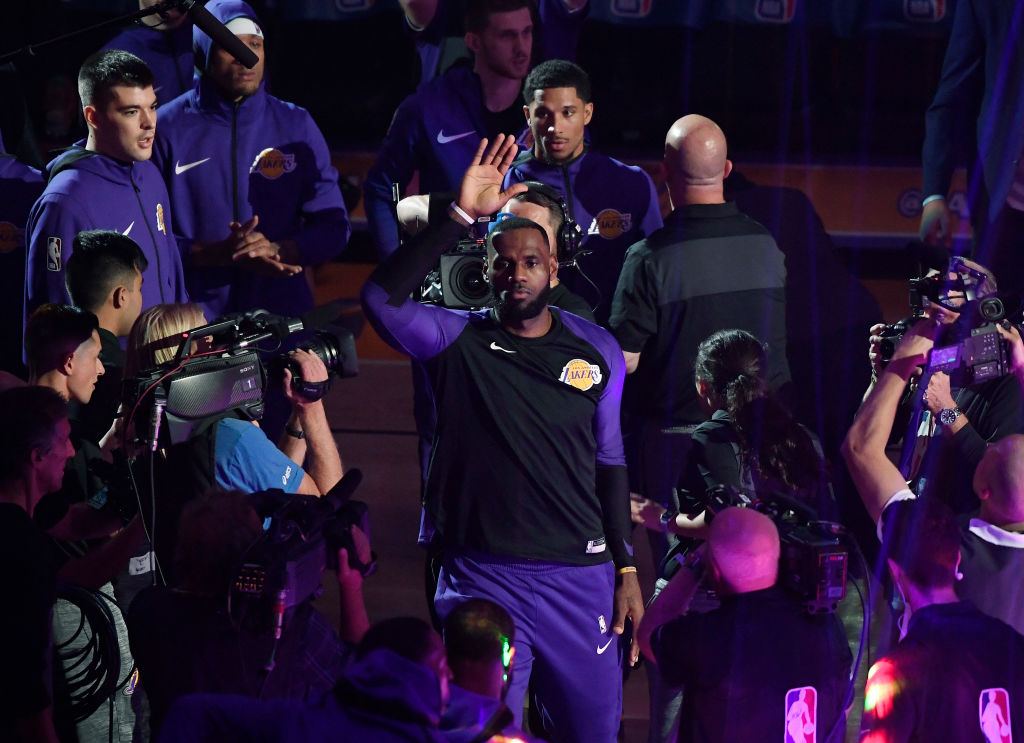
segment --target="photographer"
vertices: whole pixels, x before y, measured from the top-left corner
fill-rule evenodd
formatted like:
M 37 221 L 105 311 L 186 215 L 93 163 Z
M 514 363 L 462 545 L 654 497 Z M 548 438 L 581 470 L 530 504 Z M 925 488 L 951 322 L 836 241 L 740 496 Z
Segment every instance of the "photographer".
M 686 569 L 680 570 L 648 608 L 637 634 L 642 653 L 656 664 L 666 682 L 684 687 L 679 739 L 690 741 L 777 741 L 797 725 L 806 739 L 794 734 L 793 740 L 842 741 L 843 695 L 849 678 L 850 651 L 834 614 L 809 614 L 801 603 L 777 585 L 780 544 L 777 528 L 767 516 L 747 508 L 726 508 L 711 522 L 707 545 L 687 558 Z M 721 596 L 721 607 L 706 613 L 686 613 L 701 580 Z M 827 734 L 833 729 L 841 731 L 835 738 Z
M 362 575 L 349 567 L 347 552 L 342 548 L 338 561 L 341 640 L 325 618 L 305 600 L 285 615 L 280 640 L 275 640 L 272 628 L 266 626 L 266 606 L 243 598 L 231 590 L 240 567 L 262 532 L 260 519 L 244 493 L 216 491 L 189 503 L 183 508 L 174 560 L 175 583 L 172 587 L 156 586 L 143 590 L 132 604 L 127 618 L 132 649 L 151 704 L 151 728 L 155 739 L 171 702 L 191 692 L 235 693 L 262 699 L 282 698 L 303 699 L 332 688 L 349 659 L 350 647 L 359 642 L 369 626 L 362 595 Z M 368 554 L 368 544 L 360 531 L 359 542 Z
M 981 503 L 977 518 L 961 518 L 961 579 L 956 586 L 957 595 L 972 602 L 985 613 L 1003 620 L 1019 631 L 1024 631 L 1024 586 L 1020 579 L 1024 566 L 1024 537 L 1019 533 L 1024 527 L 1024 435 L 1012 435 L 987 446 L 973 475 L 973 491 Z M 869 515 L 878 524 L 891 503 L 915 497 L 901 473 L 886 455 L 886 445 L 905 385 L 927 359 L 945 317 L 940 310 L 932 307 L 925 316 L 905 333 L 866 399 L 843 444 L 844 459 Z M 1012 356 L 1022 360 L 1019 348 Z M 1018 360 L 1014 367 L 1024 368 Z
M 1009 374 L 977 382 L 953 379 L 944 371 L 928 372 L 914 373 L 898 417 L 901 421 L 910 416 L 903 435 L 903 454 L 900 468 L 915 493 L 930 487 L 933 494 L 943 499 L 958 513 L 976 512 L 979 503 L 972 495 L 971 478 L 988 444 L 1012 434 L 1024 433 L 1024 393 Z M 938 322 L 935 347 L 952 347 L 971 337 L 971 331 L 991 323 L 979 310 L 981 303 L 996 299 L 996 279 L 987 268 L 968 260 L 953 259 L 943 281 L 935 270 L 915 289 L 928 296 L 932 317 Z M 869 353 L 875 380 L 885 367 L 882 351 L 884 326 L 874 325 L 870 330 Z

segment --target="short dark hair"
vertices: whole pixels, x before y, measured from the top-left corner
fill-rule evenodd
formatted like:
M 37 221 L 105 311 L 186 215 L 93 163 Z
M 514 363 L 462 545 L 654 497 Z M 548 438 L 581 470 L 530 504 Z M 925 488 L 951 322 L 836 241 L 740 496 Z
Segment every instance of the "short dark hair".
M 88 57 L 80 69 L 78 77 L 78 91 L 83 106 L 102 104 L 106 101 L 112 88 L 118 86 L 141 88 L 152 87 L 154 83 L 154 76 L 148 65 L 141 58 L 122 50 L 102 50 Z
M 961 543 L 962 533 L 955 516 L 948 506 L 933 497 L 920 498 L 896 501 L 888 505 L 883 514 L 882 537 L 882 553 L 901 567 L 911 581 L 920 587 L 932 589 L 952 586 Z
M 24 345 L 30 373 L 30 377 L 36 377 L 57 368 L 63 364 L 65 358 L 91 337 L 99 327 L 97 318 L 92 312 L 68 305 L 58 304 L 43 304 L 33 312 L 26 323 Z
M 530 71 L 524 82 L 523 95 L 527 105 L 533 100 L 534 91 L 555 88 L 575 88 L 577 94 L 584 103 L 592 101 L 592 94 L 591 83 L 588 75 L 581 67 L 570 61 L 559 59 L 553 59 L 543 62 Z
M 414 663 L 422 663 L 436 646 L 436 634 L 431 626 L 425 621 L 417 617 L 405 616 L 391 618 L 380 621 L 370 627 L 356 648 L 356 658 L 361 659 L 376 649 L 385 648 Z
M 18 478 L 29 460 L 32 451 L 37 450 L 48 452 L 54 444 L 57 423 L 67 418 L 67 403 L 54 389 L 38 386 L 24 386 L 0 392 L 0 481 L 9 482 Z
M 564 221 L 564 215 L 562 207 L 558 201 L 547 194 L 534 188 L 528 189 L 530 190 L 514 195 L 511 200 L 520 202 L 533 204 L 541 207 L 549 212 L 549 219 L 556 233 L 562 228 Z
M 130 286 L 134 278 L 136 269 L 140 272 L 147 270 L 148 262 L 140 247 L 129 237 L 113 230 L 90 230 L 80 232 L 74 237 L 73 251 L 65 266 L 65 283 L 73 303 L 80 308 L 94 312 L 102 306 L 115 287 L 123 285 Z
M 238 572 L 243 558 L 263 532 L 260 520 L 248 497 L 239 491 L 214 490 L 204 496 L 187 502 L 181 511 L 173 559 L 174 575 L 178 584 L 202 595 L 225 597 Z
M 533 14 L 533 6 L 531 0 L 468 0 L 463 17 L 464 25 L 466 33 L 481 33 L 486 29 L 490 21 L 490 16 L 496 13 L 505 12 L 513 12 L 524 8 L 530 9 Z
M 506 610 L 495 602 L 481 598 L 474 598 L 457 605 L 446 617 L 443 624 L 443 638 L 449 662 L 463 660 L 485 662 L 503 662 L 506 643 L 510 646 L 514 643 L 515 628 L 512 618 Z
M 546 246 L 548 242 L 548 237 L 546 232 L 542 226 L 531 220 L 521 217 L 513 216 L 496 223 L 487 236 L 486 243 L 489 250 L 496 251 L 494 244 L 494 239 L 505 233 L 520 229 L 533 229 L 538 231 L 541 235 Z M 547 246 L 549 251 L 551 246 Z

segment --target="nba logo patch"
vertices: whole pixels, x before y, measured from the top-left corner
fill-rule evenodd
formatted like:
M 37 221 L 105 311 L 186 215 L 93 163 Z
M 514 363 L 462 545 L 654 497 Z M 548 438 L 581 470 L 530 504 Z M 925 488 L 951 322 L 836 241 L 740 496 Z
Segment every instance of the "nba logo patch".
M 59 272 L 62 268 L 62 257 L 61 238 L 57 237 L 49 237 L 47 240 L 47 269 L 50 271 Z
M 634 18 L 642 18 L 647 16 L 650 12 L 653 0 L 612 0 L 611 10 L 613 14 L 621 17 Z
M 985 737 L 986 743 L 1013 743 L 1010 713 L 1009 698 L 1007 690 L 1002 688 L 990 688 L 982 691 L 979 697 L 979 725 Z
M 945 15 L 945 0 L 904 0 L 904 16 L 906 20 L 914 22 L 936 22 L 942 20 Z
M 156 207 L 156 217 L 158 230 L 166 236 L 166 232 L 164 216 L 164 210 L 162 204 L 158 203 Z
M 817 694 L 815 688 L 810 686 L 791 689 L 786 693 L 785 704 L 785 726 L 784 743 L 816 743 L 816 702 Z
M 762 21 L 776 23 L 788 23 L 793 20 L 796 8 L 797 0 L 756 0 L 754 14 L 758 21 Z

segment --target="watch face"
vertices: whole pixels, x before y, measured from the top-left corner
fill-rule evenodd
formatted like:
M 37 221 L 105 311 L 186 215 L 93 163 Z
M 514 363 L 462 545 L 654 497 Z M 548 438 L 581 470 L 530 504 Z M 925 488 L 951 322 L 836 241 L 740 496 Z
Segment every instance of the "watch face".
M 955 409 L 944 409 L 940 411 L 939 420 L 943 425 L 952 425 L 961 413 L 958 409 L 954 408 Z

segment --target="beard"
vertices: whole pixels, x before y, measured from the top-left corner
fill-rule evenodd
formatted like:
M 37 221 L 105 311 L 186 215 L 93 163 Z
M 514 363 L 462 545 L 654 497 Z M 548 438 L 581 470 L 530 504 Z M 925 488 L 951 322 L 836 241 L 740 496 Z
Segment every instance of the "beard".
M 551 289 L 549 284 L 545 284 L 542 290 L 530 301 L 523 303 L 518 303 L 513 300 L 506 300 L 506 293 L 496 296 L 494 300 L 494 307 L 497 316 L 502 325 L 517 324 L 537 317 L 547 307 Z

